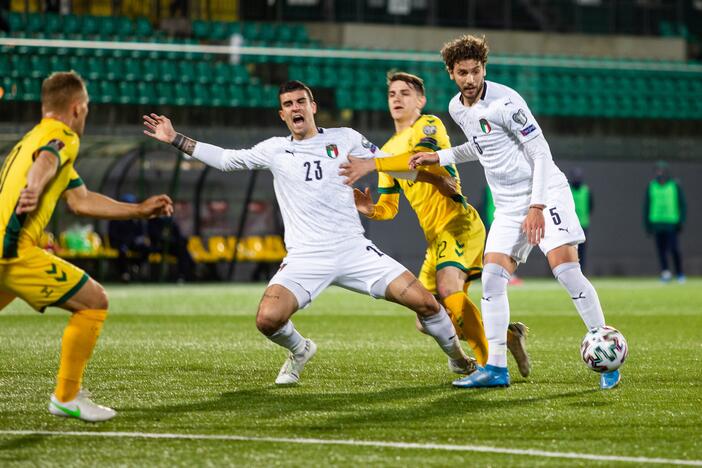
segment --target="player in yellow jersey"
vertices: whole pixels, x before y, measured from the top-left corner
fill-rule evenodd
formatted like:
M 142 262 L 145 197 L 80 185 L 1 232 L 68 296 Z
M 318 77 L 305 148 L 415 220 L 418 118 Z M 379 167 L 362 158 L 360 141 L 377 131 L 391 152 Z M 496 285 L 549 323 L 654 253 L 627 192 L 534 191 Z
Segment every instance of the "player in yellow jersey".
M 172 202 L 167 195 L 154 196 L 138 204 L 121 203 L 87 189 L 74 167 L 88 111 L 88 96 L 83 79 L 74 72 L 57 72 L 45 79 L 41 88 L 42 120 L 19 141 L 5 158 L 0 175 L 0 311 L 17 296 L 41 313 L 49 306 L 60 307 L 72 313 L 61 341 L 61 354 L 56 386 L 49 403 L 49 413 L 59 416 L 73 417 L 88 421 L 102 421 L 115 417 L 116 411 L 92 402 L 87 391 L 81 389 L 82 377 L 107 315 L 108 300 L 103 287 L 79 268 L 41 249 L 39 241 L 59 199 L 63 196 L 73 213 L 104 219 L 146 218 L 172 214 Z
M 403 193 L 416 213 L 428 243 L 428 247 L 419 277 L 423 285 L 443 302 L 451 317 L 458 336 L 470 345 L 480 365 L 485 365 L 488 353 L 488 345 L 483 326 L 480 311 L 467 294 L 470 282 L 481 277 L 483 252 L 485 241 L 485 228 L 477 212 L 460 193 L 460 180 L 454 165 L 444 167 L 430 165 L 426 168 L 438 178 L 452 177 L 455 182 L 458 193 L 450 197 L 442 196 L 435 185 L 393 177 L 386 172 L 379 172 L 378 190 L 381 198 L 374 204 L 368 188 L 365 193 L 355 189 L 355 199 L 358 211 L 374 220 L 386 220 L 394 218 L 398 212 L 399 194 Z M 397 132 L 381 147 L 384 153 L 399 155 L 422 151 L 434 151 L 452 146 L 445 128 L 439 117 L 421 114 L 426 101 L 423 79 L 409 73 L 398 72 L 388 75 L 388 104 Z M 531 368 L 525 346 L 526 327 L 520 323 L 510 324 L 509 347 L 518 363 L 521 375 L 527 376 Z M 365 173 L 382 168 L 383 159 L 361 161 L 356 159 L 347 167 L 348 171 L 356 166 Z M 352 176 L 349 171 L 341 174 Z

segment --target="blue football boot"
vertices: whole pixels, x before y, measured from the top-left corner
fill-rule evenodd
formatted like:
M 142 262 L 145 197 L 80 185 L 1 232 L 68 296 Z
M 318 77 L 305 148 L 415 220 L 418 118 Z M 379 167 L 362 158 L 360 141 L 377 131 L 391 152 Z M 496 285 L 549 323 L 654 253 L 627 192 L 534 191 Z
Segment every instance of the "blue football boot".
M 507 367 L 500 367 L 488 365 L 483 368 L 479 368 L 473 373 L 467 376 L 453 382 L 454 386 L 462 388 L 476 388 L 499 387 L 508 387 L 510 384 L 510 379 Z
M 614 370 L 606 373 L 602 373 L 600 377 L 600 389 L 611 389 L 615 387 L 620 383 L 621 377 L 619 370 Z

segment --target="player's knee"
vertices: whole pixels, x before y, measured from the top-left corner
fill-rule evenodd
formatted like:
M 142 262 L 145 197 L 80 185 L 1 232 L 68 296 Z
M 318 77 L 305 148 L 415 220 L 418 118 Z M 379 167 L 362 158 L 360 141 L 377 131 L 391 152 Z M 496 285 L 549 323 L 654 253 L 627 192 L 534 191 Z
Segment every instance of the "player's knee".
M 109 307 L 109 302 L 107 294 L 103 286 L 99 283 L 95 282 L 93 290 L 91 294 L 87 305 L 89 309 L 94 309 L 107 310 Z
M 509 272 L 499 265 L 493 263 L 485 264 L 481 278 L 484 294 L 492 296 L 506 293 L 507 286 L 510 276 Z
M 422 317 L 426 317 L 434 315 L 440 312 L 441 309 L 439 304 L 435 297 L 427 291 L 422 294 L 421 297 L 414 306 L 414 309 L 417 314 Z
M 457 292 L 459 292 L 460 291 L 455 288 L 455 286 L 443 284 L 437 284 L 437 291 L 438 295 L 442 300 L 451 295 Z
M 259 309 L 256 318 L 256 327 L 263 335 L 269 336 L 279 330 L 285 323 L 285 321 L 281 320 L 274 311 L 266 307 L 259 307 Z

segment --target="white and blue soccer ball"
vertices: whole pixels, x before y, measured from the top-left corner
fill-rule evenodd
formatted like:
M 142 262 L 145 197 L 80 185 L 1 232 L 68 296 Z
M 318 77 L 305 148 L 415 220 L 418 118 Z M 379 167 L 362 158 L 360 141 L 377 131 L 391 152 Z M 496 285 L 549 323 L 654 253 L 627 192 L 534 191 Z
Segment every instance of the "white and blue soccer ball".
M 617 329 L 607 326 L 603 326 L 589 331 L 585 336 L 582 342 L 580 350 L 582 359 L 589 368 L 596 372 L 600 373 L 613 371 L 619 368 L 624 362 L 628 355 L 628 347 L 626 339 Z

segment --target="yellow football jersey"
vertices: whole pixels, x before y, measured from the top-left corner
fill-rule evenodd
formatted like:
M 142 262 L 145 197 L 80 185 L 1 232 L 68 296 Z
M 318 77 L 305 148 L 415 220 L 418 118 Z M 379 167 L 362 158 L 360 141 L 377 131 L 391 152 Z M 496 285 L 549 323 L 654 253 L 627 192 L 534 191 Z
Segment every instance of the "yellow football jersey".
M 379 172 L 378 193 L 385 194 L 403 193 L 417 215 L 426 238 L 430 241 L 435 238 L 452 219 L 458 215 L 465 215 L 468 211 L 468 206 L 463 196 L 456 196 L 453 200 L 440 194 L 437 188 L 432 184 L 401 179 L 396 179 L 387 173 Z M 394 155 L 398 155 L 409 152 L 434 151 L 451 147 L 449 136 L 442 122 L 438 117 L 431 115 L 422 115 L 412 126 L 394 135 L 385 144 L 382 148 L 383 152 Z M 443 175 L 450 175 L 457 180 L 460 193 L 460 180 L 455 165 L 445 167 L 431 166 L 426 170 Z
M 55 119 L 45 118 L 19 141 L 5 158 L 0 174 L 0 240 L 2 238 L 0 262 L 10 261 L 18 256 L 18 251 L 31 246 L 38 245 L 42 234 L 52 215 L 56 205 L 64 190 L 77 187 L 83 183 L 74 168 L 74 163 L 79 151 L 79 136 L 63 123 Z M 59 158 L 58 170 L 55 176 L 45 187 L 36 210 L 31 213 L 16 214 L 16 208 L 20 193 L 26 185 L 28 172 L 35 158 L 42 151 L 50 151 Z

